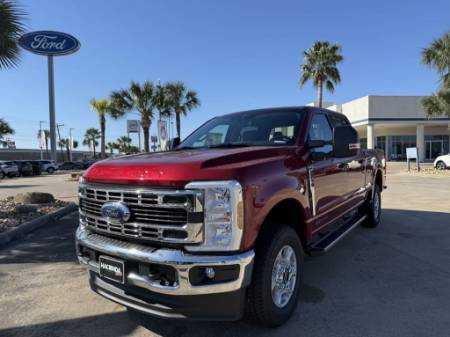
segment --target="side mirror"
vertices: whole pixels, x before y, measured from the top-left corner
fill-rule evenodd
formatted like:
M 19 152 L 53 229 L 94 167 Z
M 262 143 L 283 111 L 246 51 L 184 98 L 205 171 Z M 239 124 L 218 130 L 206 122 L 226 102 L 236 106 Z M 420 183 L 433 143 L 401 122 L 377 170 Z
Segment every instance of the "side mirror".
M 173 149 L 175 148 L 181 143 L 180 138 L 181 137 L 175 137 L 174 139 L 173 137 L 172 146 L 171 148 Z
M 334 128 L 333 133 L 333 144 L 334 156 L 340 158 L 353 156 L 357 155 L 360 148 L 357 131 L 349 125 L 342 125 Z
M 310 149 L 315 148 L 322 147 L 326 145 L 326 142 L 322 140 L 308 140 L 307 144 Z

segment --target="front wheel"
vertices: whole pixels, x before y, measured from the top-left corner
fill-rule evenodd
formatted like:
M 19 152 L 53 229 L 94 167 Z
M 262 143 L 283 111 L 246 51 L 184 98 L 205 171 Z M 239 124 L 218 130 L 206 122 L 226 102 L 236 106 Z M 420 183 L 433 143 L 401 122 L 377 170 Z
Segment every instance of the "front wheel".
M 303 270 L 303 250 L 301 242 L 297 234 L 291 227 L 277 224 L 270 224 L 271 229 L 262 239 L 256 252 L 253 280 L 248 293 L 247 311 L 250 317 L 255 320 L 260 324 L 267 327 L 275 327 L 280 325 L 287 321 L 295 309 L 298 301 L 299 293 L 302 282 Z
M 439 161 L 436 165 L 436 169 L 439 170 L 445 170 L 447 168 L 445 163 L 443 161 Z
M 53 174 L 55 170 L 53 170 L 55 169 L 51 167 L 47 169 L 47 173 L 49 174 Z

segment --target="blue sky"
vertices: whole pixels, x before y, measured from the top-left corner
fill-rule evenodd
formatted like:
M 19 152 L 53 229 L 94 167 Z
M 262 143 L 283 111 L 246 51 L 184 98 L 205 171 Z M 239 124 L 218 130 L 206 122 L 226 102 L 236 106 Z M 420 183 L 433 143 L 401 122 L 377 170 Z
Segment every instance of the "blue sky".
M 420 50 L 450 29 L 450 1 L 440 1 L 355 1 L 251 1 L 235 0 L 219 1 L 195 0 L 135 1 L 87 0 L 83 1 L 45 0 L 19 2 L 29 14 L 27 24 L 30 30 L 58 30 L 72 34 L 81 41 L 82 47 L 76 54 L 55 58 L 55 80 L 57 121 L 65 125 L 61 130 L 63 138 L 68 136 L 69 127 L 74 128 L 75 139 L 81 140 L 87 127 L 98 127 L 97 117 L 89 108 L 89 99 L 107 97 L 112 90 L 127 87 L 131 81 L 157 80 L 166 81 L 183 80 L 189 88 L 197 90 L 202 103 L 201 107 L 182 120 L 182 135 L 186 136 L 204 121 L 216 115 L 247 109 L 273 106 L 302 105 L 314 100 L 315 92 L 310 85 L 300 89 L 298 83 L 301 52 L 316 40 L 323 39 L 341 44 L 345 60 L 340 66 L 342 81 L 333 95 L 325 93 L 325 101 L 343 102 L 365 95 L 423 95 L 431 93 L 436 88 L 437 74 L 420 64 Z M 15 139 L 18 147 L 37 147 L 36 135 L 40 120 L 48 120 L 48 102 L 46 58 L 24 51 L 19 68 L 0 72 L 0 117 L 4 117 L 16 131 Z M 125 120 L 107 121 L 107 140 L 113 140 L 126 133 Z M 152 135 L 157 132 L 153 122 Z

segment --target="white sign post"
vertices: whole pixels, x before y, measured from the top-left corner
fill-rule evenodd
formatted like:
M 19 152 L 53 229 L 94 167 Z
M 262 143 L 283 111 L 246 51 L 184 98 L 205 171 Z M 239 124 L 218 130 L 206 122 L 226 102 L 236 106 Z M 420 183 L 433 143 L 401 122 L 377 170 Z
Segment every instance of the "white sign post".
M 139 151 L 141 151 L 141 147 L 140 130 L 140 121 L 138 120 L 127 120 L 127 129 L 128 137 L 130 133 L 138 133 L 138 139 Z
M 163 120 L 159 120 L 158 123 L 158 135 L 161 152 L 167 150 L 167 142 L 168 138 L 167 129 L 167 122 Z
M 420 167 L 418 154 L 418 150 L 415 146 L 414 148 L 406 148 L 407 161 L 407 165 L 408 173 L 410 170 L 410 161 L 414 159 L 416 162 L 417 167 L 417 171 L 420 171 Z

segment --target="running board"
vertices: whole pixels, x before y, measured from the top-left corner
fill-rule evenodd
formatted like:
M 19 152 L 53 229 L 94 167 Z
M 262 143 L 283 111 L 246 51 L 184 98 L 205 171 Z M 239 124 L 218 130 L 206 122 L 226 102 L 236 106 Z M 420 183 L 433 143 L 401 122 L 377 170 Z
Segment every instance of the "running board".
M 337 229 L 320 240 L 319 242 L 315 243 L 307 249 L 307 252 L 312 255 L 318 255 L 323 254 L 327 252 L 332 248 L 347 235 L 367 218 L 367 215 L 363 215 L 359 217 L 354 221 L 349 221 Z

